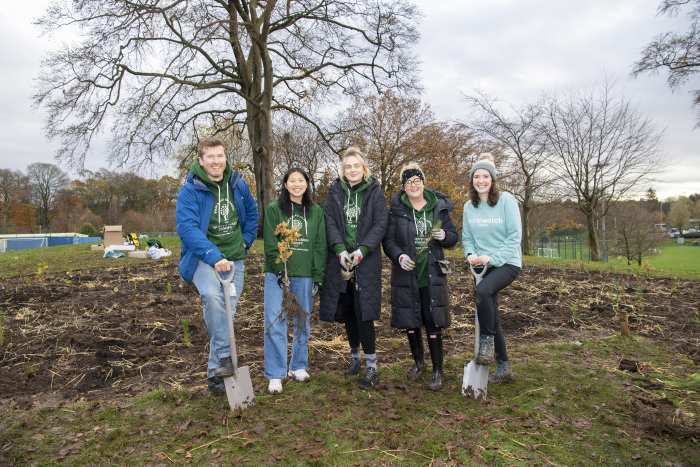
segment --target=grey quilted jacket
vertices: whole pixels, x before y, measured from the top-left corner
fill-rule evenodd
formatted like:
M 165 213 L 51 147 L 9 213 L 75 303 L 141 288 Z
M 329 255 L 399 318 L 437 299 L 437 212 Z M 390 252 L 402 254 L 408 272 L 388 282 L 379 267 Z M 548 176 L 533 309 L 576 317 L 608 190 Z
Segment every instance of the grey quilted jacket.
M 400 199 L 404 192 L 402 190 L 392 198 L 390 205 L 389 222 L 383 244 L 385 254 L 392 260 L 391 287 L 391 301 L 392 307 L 391 326 L 400 329 L 411 329 L 423 327 L 418 281 L 415 269 L 409 273 L 400 267 L 398 259 L 403 253 L 412 258 L 416 257 L 415 240 L 415 226 L 413 216 L 409 209 Z M 431 190 L 438 198 L 438 202 L 433 211 L 433 222 L 441 221 L 446 235 L 442 243 L 432 240 L 423 254 L 429 253 L 428 262 L 429 286 L 431 304 L 430 309 L 435 325 L 441 328 L 448 328 L 451 322 L 447 276 L 443 274 L 436 261 L 445 260 L 444 249 L 456 245 L 458 238 L 455 226 L 450 214 L 455 209 L 449 197 L 435 190 Z
M 362 259 L 355 269 L 356 280 L 359 287 L 360 308 L 363 321 L 379 320 L 381 312 L 381 291 L 382 287 L 381 274 L 381 243 L 386 230 L 388 219 L 388 212 L 385 199 L 377 181 L 372 179 L 370 187 L 364 193 L 357 230 L 356 244 L 369 248 L 370 253 Z M 340 179 L 336 179 L 329 188 L 323 208 L 326 226 L 328 253 L 327 265 L 320 300 L 320 319 L 329 322 L 345 322 L 344 315 L 339 304 L 340 293 L 346 293 L 347 283 L 341 279 L 339 259 L 334 250 L 334 245 L 345 242 L 345 221 L 343 209 L 345 201 Z

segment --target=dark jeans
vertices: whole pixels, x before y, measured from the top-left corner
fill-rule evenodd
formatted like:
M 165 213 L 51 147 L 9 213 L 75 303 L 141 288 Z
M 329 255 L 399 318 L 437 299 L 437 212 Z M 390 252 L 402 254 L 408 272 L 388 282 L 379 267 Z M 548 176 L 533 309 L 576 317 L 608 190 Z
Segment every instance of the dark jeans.
M 428 335 L 441 335 L 441 328 L 437 327 L 434 322 L 432 315 L 430 311 L 430 301 L 429 286 L 419 288 L 419 293 L 421 304 L 421 312 L 423 324 L 425 328 Z
M 500 323 L 498 309 L 498 292 L 512 283 L 520 272 L 520 268 L 508 264 L 498 267 L 488 267 L 486 273 L 482 280 L 476 288 L 475 297 L 478 316 L 482 335 L 495 335 L 494 341 L 496 356 L 502 361 L 508 361 L 506 345 Z
M 365 354 L 376 354 L 376 338 L 374 321 L 362 321 L 362 317 L 359 305 L 359 294 L 355 289 L 355 282 L 349 282 L 346 292 L 340 294 L 339 300 L 345 315 L 345 323 L 344 323 L 349 344 L 351 348 L 357 348 L 361 346 Z

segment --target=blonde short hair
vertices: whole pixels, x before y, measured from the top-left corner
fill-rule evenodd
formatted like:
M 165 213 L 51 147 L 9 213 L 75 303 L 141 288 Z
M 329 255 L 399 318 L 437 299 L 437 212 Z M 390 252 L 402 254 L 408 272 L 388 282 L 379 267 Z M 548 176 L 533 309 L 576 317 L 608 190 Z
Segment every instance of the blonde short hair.
M 345 152 L 342 158 L 340 170 L 341 176 L 344 175 L 344 171 L 346 162 L 349 157 L 355 157 L 359 160 L 363 167 L 363 179 L 367 180 L 371 177 L 371 172 L 367 163 L 365 157 L 359 148 L 355 147 L 349 147 Z

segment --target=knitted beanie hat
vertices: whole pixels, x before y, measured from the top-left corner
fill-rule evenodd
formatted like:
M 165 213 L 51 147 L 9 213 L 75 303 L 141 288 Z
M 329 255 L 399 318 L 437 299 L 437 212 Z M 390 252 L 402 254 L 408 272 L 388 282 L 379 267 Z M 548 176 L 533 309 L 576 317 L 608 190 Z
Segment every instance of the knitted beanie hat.
M 473 181 L 474 172 L 479 169 L 484 169 L 488 171 L 495 182 L 497 178 L 496 173 L 496 169 L 493 155 L 490 153 L 482 153 L 478 158 L 476 163 L 472 167 L 470 173 L 470 181 Z

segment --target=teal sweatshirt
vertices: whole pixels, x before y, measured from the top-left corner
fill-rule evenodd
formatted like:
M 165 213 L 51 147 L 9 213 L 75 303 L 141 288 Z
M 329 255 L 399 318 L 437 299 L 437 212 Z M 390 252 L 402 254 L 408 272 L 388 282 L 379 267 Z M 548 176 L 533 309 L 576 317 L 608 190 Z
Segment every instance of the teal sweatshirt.
M 492 208 L 485 201 L 481 201 L 478 208 L 474 208 L 470 200 L 464 206 L 462 238 L 465 256 L 470 253 L 480 255 L 488 255 L 491 259 L 490 266 L 498 267 L 508 264 L 522 268 L 521 238 L 522 234 L 522 226 L 519 208 L 516 200 L 511 194 L 502 192 L 496 205 Z

